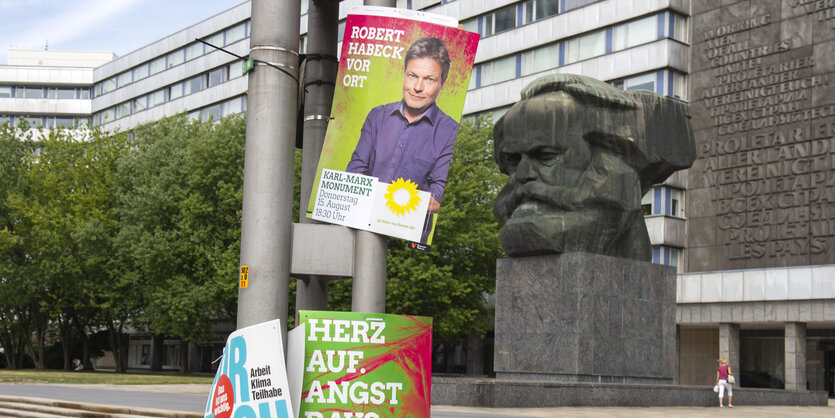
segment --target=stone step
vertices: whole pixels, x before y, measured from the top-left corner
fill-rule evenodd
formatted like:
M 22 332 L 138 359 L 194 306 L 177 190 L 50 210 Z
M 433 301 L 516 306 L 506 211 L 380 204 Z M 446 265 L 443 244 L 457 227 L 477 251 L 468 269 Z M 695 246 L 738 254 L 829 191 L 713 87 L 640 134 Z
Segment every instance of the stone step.
M 196 418 L 204 416 L 200 414 L 161 410 L 149 408 L 123 407 L 63 401 L 39 398 L 31 398 L 8 396 L 0 396 L 0 417 L 30 417 L 34 418 L 53 417 L 117 418 L 154 417 L 187 418 Z

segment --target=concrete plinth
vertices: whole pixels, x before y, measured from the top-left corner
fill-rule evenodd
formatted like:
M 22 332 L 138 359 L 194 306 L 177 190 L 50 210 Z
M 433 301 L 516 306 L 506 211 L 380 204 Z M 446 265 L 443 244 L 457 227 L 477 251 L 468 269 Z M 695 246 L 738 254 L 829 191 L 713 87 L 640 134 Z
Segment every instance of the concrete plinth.
M 459 377 L 436 377 L 432 378 L 432 404 L 437 405 L 501 408 L 532 408 L 574 406 L 592 406 L 603 407 L 620 406 L 645 407 L 674 406 L 678 407 L 693 406 L 716 407 L 717 397 L 710 386 L 697 386 L 597 383 L 571 383 Z M 734 388 L 734 402 L 736 406 L 761 405 L 827 406 L 828 400 L 826 391 L 789 391 L 778 389 Z
M 675 373 L 675 272 L 672 267 L 625 259 L 585 253 L 560 254 L 499 259 L 497 269 L 494 370 L 498 379 L 534 380 L 541 381 L 672 384 Z

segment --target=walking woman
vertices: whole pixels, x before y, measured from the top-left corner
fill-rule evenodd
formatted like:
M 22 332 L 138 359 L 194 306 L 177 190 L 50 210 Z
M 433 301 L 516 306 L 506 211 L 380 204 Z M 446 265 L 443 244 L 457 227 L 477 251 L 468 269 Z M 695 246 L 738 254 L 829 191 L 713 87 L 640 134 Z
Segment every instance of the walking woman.
M 726 388 L 728 392 L 728 407 L 733 408 L 732 401 L 733 394 L 732 387 L 732 383 L 728 382 L 729 376 L 733 379 L 733 374 L 725 358 L 718 359 L 719 364 L 716 376 L 716 384 L 719 389 L 718 393 L 719 407 L 723 407 L 723 396 Z

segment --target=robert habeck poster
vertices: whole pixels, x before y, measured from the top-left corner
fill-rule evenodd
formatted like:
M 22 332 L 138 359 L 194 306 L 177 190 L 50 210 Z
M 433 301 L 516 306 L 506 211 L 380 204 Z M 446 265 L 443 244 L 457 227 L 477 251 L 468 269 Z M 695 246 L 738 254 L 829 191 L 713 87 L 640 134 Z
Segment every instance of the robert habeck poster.
M 447 180 L 447 176 L 478 42 L 479 35 L 458 29 L 456 19 L 401 9 L 364 7 L 347 16 L 331 115 L 306 215 L 317 220 L 366 230 L 423 244 L 430 244 Z
M 432 318 L 415 316 L 353 312 L 299 311 L 299 325 L 288 336 L 288 370 L 294 408 L 300 418 L 349 418 L 430 417 L 431 398 Z

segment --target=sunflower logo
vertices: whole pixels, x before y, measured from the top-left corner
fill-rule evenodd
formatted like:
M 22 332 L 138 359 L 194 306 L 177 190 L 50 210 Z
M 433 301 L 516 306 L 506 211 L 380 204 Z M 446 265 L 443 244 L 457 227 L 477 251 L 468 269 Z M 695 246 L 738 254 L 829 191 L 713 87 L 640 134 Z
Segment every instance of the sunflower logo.
M 384 196 L 386 205 L 395 215 L 400 216 L 411 211 L 416 209 L 421 200 L 418 194 L 417 188 L 417 184 L 410 180 L 406 180 L 399 178 L 391 184 L 387 186 Z

